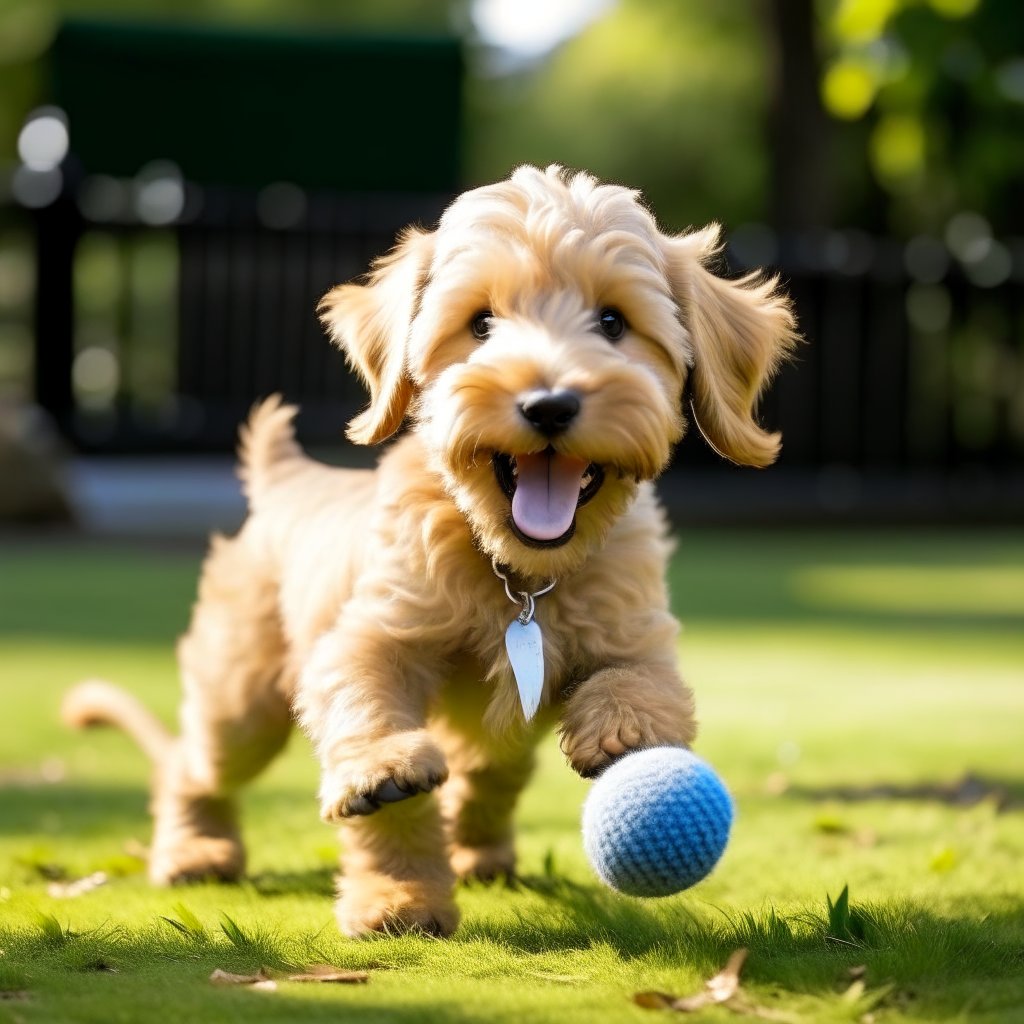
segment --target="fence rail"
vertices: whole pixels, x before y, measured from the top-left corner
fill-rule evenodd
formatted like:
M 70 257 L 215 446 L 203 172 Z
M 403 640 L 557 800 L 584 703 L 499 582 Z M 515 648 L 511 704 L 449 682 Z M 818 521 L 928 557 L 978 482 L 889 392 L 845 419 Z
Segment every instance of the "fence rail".
M 371 258 L 389 249 L 397 230 L 411 219 L 430 223 L 444 206 L 442 196 L 276 195 L 276 207 L 265 194 L 190 189 L 185 213 L 172 224 L 150 226 L 130 217 L 100 216 L 86 204 L 62 201 L 37 212 L 40 275 L 37 302 L 36 395 L 80 450 L 114 452 L 225 450 L 233 445 L 238 421 L 256 397 L 278 389 L 302 405 L 300 432 L 309 444 L 342 444 L 341 426 L 365 401 L 363 392 L 324 337 L 314 315 L 316 301 L 331 285 L 364 272 Z M 994 242 L 1000 263 L 986 269 L 984 245 L 975 262 L 953 260 L 938 242 L 919 239 L 907 246 L 857 235 L 792 240 L 768 254 L 793 297 L 806 341 L 792 364 L 784 368 L 762 403 L 762 421 L 785 435 L 781 464 L 796 468 L 848 467 L 862 472 L 959 471 L 979 465 L 994 470 L 1013 465 L 1024 453 L 1024 264 L 1019 247 Z M 739 231 L 730 254 L 735 269 L 759 260 Z M 717 457 L 688 438 L 685 455 L 691 464 L 711 466 Z

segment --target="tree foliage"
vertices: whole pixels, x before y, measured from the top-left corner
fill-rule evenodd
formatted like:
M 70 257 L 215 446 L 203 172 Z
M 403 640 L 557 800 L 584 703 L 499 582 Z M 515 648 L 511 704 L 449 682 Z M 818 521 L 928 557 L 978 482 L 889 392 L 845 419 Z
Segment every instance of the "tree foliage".
M 718 218 L 733 223 L 778 215 L 771 196 L 787 166 L 771 148 L 778 145 L 778 117 L 787 115 L 787 98 L 773 63 L 781 54 L 764 13 L 772 0 L 681 2 L 677 0 L 621 0 L 578 35 L 538 61 L 499 74 L 471 33 L 470 0 L 376 0 L 371 4 L 338 3 L 330 0 L 120 0 L 0 0 L 0 164 L 14 160 L 15 138 L 24 115 L 43 95 L 40 59 L 61 17 L 72 14 L 311 26 L 362 31 L 459 31 L 467 35 L 470 67 L 466 90 L 466 181 L 492 180 L 523 161 L 577 165 L 642 188 L 669 228 Z M 830 115 L 826 131 L 807 130 L 798 148 L 818 147 L 808 181 L 821 166 L 832 201 L 818 204 L 830 222 L 904 234 L 940 230 L 958 210 L 975 210 L 1001 233 L 1024 231 L 1024 26 L 1019 0 L 817 0 L 816 12 L 806 4 L 818 48 L 809 58 L 819 64 L 821 101 Z

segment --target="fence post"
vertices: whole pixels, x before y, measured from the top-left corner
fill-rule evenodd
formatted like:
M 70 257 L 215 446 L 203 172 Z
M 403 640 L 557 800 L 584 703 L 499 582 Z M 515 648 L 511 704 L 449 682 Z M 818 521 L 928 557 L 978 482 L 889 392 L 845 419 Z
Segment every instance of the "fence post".
M 36 211 L 36 288 L 34 304 L 34 386 L 36 402 L 49 413 L 65 435 L 72 436 L 74 404 L 72 381 L 72 366 L 74 355 L 74 253 L 81 230 L 80 214 L 71 195 L 65 190 L 53 203 Z

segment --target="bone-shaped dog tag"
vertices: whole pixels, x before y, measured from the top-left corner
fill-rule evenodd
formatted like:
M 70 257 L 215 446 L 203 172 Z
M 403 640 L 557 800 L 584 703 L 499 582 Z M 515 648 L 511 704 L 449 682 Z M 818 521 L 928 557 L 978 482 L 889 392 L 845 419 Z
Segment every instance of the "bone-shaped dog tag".
M 505 636 L 506 649 L 516 681 L 525 718 L 529 722 L 535 714 L 539 706 L 543 688 L 544 673 L 543 641 L 540 627 L 534 619 L 524 624 L 517 617 L 508 626 Z

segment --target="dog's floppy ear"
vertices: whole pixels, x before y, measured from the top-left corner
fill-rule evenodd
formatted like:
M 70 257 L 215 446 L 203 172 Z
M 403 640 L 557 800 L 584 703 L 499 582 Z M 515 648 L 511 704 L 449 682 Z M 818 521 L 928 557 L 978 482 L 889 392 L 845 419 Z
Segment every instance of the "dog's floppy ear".
M 716 224 L 702 230 L 666 238 L 664 246 L 673 288 L 683 314 L 692 347 L 691 393 L 694 419 L 708 442 L 718 453 L 738 464 L 762 467 L 774 462 L 781 444 L 780 434 L 765 432 L 754 419 L 756 400 L 776 368 L 791 352 L 797 340 L 795 319 L 789 300 L 778 291 L 778 279 L 755 272 L 737 280 L 724 280 L 707 269 L 721 252 L 720 229 Z
M 318 313 L 332 340 L 344 351 L 349 362 L 366 384 L 370 393 L 370 405 L 350 421 L 346 433 L 353 442 L 361 444 L 379 443 L 395 433 L 401 425 L 412 397 L 412 384 L 407 371 L 407 349 L 409 332 L 433 250 L 433 235 L 411 227 L 403 235 L 394 249 L 375 264 L 366 284 L 346 284 L 335 287 L 319 302 Z

